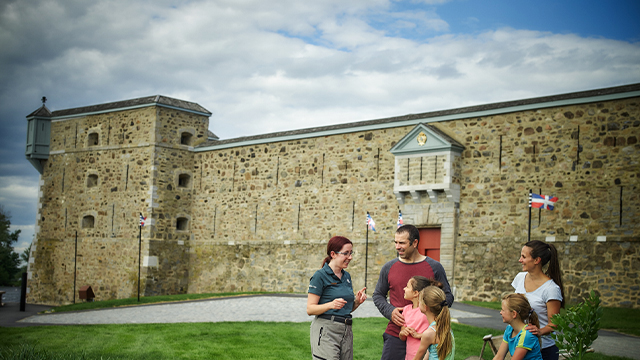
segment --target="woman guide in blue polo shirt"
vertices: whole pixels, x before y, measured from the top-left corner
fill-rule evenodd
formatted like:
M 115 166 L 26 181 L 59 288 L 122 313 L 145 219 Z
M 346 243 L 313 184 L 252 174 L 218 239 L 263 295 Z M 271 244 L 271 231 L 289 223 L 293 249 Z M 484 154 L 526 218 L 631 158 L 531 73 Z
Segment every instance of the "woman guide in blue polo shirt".
M 308 293 L 307 310 L 308 315 L 315 315 L 310 331 L 310 340 L 312 352 L 312 358 L 333 359 L 345 360 L 353 358 L 353 340 L 351 312 L 367 299 L 364 287 L 354 295 L 353 287 L 350 274 L 345 271 L 353 257 L 353 246 L 350 240 L 341 236 L 333 236 L 327 244 L 327 255 L 323 261 L 321 269 L 317 271 L 310 280 Z

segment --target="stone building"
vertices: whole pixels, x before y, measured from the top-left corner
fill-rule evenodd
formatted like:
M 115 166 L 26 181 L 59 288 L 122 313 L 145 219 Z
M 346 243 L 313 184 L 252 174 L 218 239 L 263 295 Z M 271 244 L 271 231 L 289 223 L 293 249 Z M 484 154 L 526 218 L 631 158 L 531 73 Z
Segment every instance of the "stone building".
M 28 269 L 28 299 L 29 303 L 60 304 L 72 302 L 80 286 L 91 285 L 98 300 L 137 296 L 140 257 L 141 295 L 238 291 L 306 292 L 309 278 L 320 266 L 329 237 L 342 234 L 352 240 L 357 254 L 349 268 L 357 288 L 366 285 L 371 295 L 382 264 L 396 256 L 392 240 L 400 210 L 406 223 L 416 224 L 421 230 L 421 251 L 441 261 L 458 300 L 496 300 L 511 289 L 510 283 L 521 268 L 517 261 L 531 221 L 530 238 L 553 242 L 559 251 L 568 301 L 578 301 L 594 288 L 607 306 L 640 307 L 639 252 L 640 84 L 329 126 L 221 140 L 208 131 L 210 112 L 196 103 L 156 96 L 51 112 L 44 106 L 27 116 L 29 127 L 26 156 L 41 174 L 35 237 Z M 528 190 L 559 197 L 555 211 L 528 209 Z M 368 211 L 376 222 L 376 232 L 367 231 L 365 218 Z M 147 218 L 145 227 L 139 228 L 140 214 Z

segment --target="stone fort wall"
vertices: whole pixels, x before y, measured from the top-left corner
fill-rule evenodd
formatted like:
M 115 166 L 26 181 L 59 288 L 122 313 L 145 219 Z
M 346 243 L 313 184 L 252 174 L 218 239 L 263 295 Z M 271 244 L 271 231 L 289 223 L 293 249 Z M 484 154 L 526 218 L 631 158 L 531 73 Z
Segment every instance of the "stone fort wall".
M 578 301 L 592 289 L 599 291 L 605 305 L 639 307 L 638 252 L 640 201 L 638 197 L 640 115 L 636 98 L 537 109 L 430 123 L 466 147 L 456 162 L 455 182 L 460 184 L 460 202 L 420 195 L 419 202 L 408 194 L 401 205 L 394 194 L 395 157 L 389 150 L 415 126 L 401 126 L 209 150 L 197 146 L 206 136 L 208 118 L 174 110 L 152 107 L 53 122 L 51 155 L 42 176 L 37 238 L 32 247 L 29 302 L 66 303 L 73 300 L 74 244 L 78 230 L 77 285 L 92 285 L 98 299 L 136 297 L 138 264 L 138 212 L 149 218 L 142 232 L 142 295 L 236 291 L 269 291 L 306 292 L 309 277 L 319 268 L 329 237 L 340 234 L 352 239 L 357 255 L 349 266 L 355 287 L 367 286 L 371 295 L 381 266 L 396 255 L 392 242 L 399 208 L 406 223 L 451 229 L 454 240 L 448 276 L 458 300 L 496 300 L 511 290 L 510 283 L 521 267 L 517 261 L 521 247 L 527 240 L 529 190 L 559 197 L 555 211 L 533 210 L 531 239 L 554 241 L 560 252 L 568 301 Z M 83 143 L 88 131 L 99 128 L 107 144 L 92 147 Z M 195 140 L 191 146 L 180 145 L 180 135 L 186 128 L 193 132 Z M 377 223 L 377 231 L 366 233 L 365 216 L 368 210 Z M 95 228 L 82 230 L 82 218 L 88 214 L 95 216 Z M 419 161 L 407 162 L 409 175 L 417 177 Z M 97 174 L 98 185 L 87 190 L 87 176 Z

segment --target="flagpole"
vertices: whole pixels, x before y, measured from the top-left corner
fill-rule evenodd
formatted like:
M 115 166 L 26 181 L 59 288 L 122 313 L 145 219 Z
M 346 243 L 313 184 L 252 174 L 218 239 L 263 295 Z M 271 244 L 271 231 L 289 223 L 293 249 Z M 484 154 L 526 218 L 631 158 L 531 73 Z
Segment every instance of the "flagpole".
M 538 226 L 540 227 L 541 223 L 541 212 L 542 208 L 543 207 L 539 208 L 539 212 L 538 216 L 539 218 L 539 222 Z M 538 194 L 542 194 L 542 190 L 543 189 L 539 188 L 540 193 Z
M 74 305 L 75 303 L 76 283 L 77 281 L 77 247 L 78 243 L 77 230 L 75 232 L 75 246 L 74 265 L 74 281 L 73 300 Z
M 138 303 L 140 300 L 140 288 L 141 268 L 141 234 L 142 224 L 139 223 L 139 264 L 138 283 L 138 295 L 137 293 L 138 299 Z M 142 217 L 142 213 L 140 216 Z
M 366 227 L 366 238 L 365 257 L 365 289 L 367 286 L 367 278 L 368 260 L 368 239 L 369 225 L 367 222 Z
M 532 196 L 532 189 L 530 189 L 529 198 L 529 210 L 528 229 L 528 238 L 527 242 L 531 241 L 530 240 L 531 224 L 531 210 L 532 206 L 531 202 Z

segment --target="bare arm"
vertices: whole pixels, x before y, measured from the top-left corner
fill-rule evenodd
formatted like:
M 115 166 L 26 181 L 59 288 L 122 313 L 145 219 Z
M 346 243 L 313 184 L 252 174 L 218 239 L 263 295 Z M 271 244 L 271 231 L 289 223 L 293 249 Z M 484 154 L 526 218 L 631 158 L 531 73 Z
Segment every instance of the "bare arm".
M 320 297 L 321 296 L 309 293 L 307 303 L 307 315 L 320 315 L 331 309 L 340 309 L 348 302 L 341 298 L 337 298 L 330 302 L 322 304 L 318 304 Z
M 422 339 L 421 337 L 420 345 L 415 356 L 414 356 L 413 360 L 422 360 L 424 357 L 429 346 L 434 343 L 435 339 L 435 331 L 431 331 L 427 330 L 423 333 Z
M 528 351 L 527 349 L 521 348 L 516 348 L 512 357 L 510 358 L 513 360 L 522 360 L 527 355 Z
M 497 353 L 496 354 L 493 359 L 494 360 L 504 360 L 505 357 L 508 351 L 508 345 L 507 343 L 503 341 L 500 346 Z
M 560 312 L 561 304 L 560 300 L 550 300 L 546 303 L 548 318 L 549 320 L 547 325 L 543 328 L 539 328 L 533 325 L 527 325 L 526 330 L 537 336 L 541 336 L 549 334 L 555 330 L 556 326 L 552 322 L 552 317 Z
M 561 301 L 557 300 L 551 300 L 547 302 L 548 324 L 544 328 L 540 329 L 540 335 L 546 335 L 554 331 L 556 327 L 552 322 L 552 317 L 560 312 L 561 305 Z

